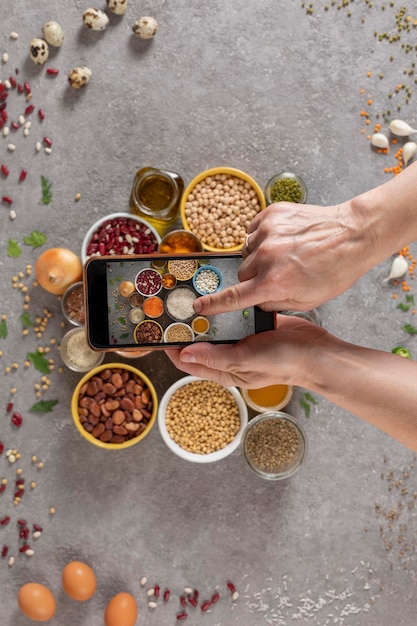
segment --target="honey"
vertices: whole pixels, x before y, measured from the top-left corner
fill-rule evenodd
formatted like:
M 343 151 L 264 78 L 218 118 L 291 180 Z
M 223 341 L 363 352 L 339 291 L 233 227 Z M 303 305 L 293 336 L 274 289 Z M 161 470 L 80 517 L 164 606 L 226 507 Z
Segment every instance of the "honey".
M 290 386 L 281 384 L 272 385 L 263 387 L 256 389 L 248 389 L 243 391 L 245 398 L 250 406 L 256 410 L 281 408 L 282 407 L 289 402 L 292 394 L 292 389 Z
M 176 173 L 147 167 L 141 169 L 136 173 L 131 190 L 130 201 L 130 207 L 132 212 L 150 222 L 160 234 L 163 234 L 170 225 L 174 222 L 177 217 L 179 208 L 179 204 L 184 187 L 183 179 Z

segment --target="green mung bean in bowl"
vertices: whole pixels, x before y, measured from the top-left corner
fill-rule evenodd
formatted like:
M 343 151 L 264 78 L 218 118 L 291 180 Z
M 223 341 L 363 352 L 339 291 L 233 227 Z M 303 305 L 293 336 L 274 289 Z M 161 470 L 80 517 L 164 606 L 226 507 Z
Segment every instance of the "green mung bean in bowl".
M 307 189 L 303 180 L 295 174 L 290 172 L 283 172 L 273 176 L 268 182 L 265 189 L 265 196 L 267 205 L 278 202 L 284 201 L 298 203 L 305 203 L 307 200 Z
M 295 418 L 285 412 L 277 411 L 269 411 L 260 414 L 249 421 L 242 438 L 243 455 L 249 466 L 258 476 L 271 480 L 277 480 L 287 478 L 295 473 L 305 460 L 307 452 L 307 439 L 305 431 Z

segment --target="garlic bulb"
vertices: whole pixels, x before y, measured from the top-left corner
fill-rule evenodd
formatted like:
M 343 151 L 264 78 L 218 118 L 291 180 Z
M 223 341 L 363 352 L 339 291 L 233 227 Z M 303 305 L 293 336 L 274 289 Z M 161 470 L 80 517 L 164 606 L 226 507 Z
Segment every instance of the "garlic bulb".
M 399 278 L 401 277 L 407 272 L 409 265 L 406 259 L 401 255 L 399 255 L 393 260 L 389 276 L 382 282 L 387 282 L 392 279 Z
M 374 133 L 371 138 L 371 144 L 376 147 L 378 148 L 387 149 L 389 146 L 389 141 L 387 137 L 384 134 L 380 133 Z
M 402 151 L 403 160 L 404 166 L 406 166 L 409 160 L 416 154 L 417 150 L 417 143 L 413 142 L 408 142 L 404 144 Z
M 413 129 L 409 124 L 399 119 L 391 120 L 389 127 L 392 134 L 399 136 L 407 136 L 413 133 L 417 133 L 417 129 Z

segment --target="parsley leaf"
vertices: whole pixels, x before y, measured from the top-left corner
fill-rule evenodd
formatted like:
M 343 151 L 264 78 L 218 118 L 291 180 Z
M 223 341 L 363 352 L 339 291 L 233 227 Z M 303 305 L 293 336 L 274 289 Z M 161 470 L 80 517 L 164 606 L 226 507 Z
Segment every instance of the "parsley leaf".
M 56 404 L 58 403 L 58 400 L 41 400 L 36 403 L 30 407 L 29 411 L 36 412 L 45 412 L 43 413 L 51 412 Z
M 42 176 L 41 175 L 41 180 L 42 196 L 40 200 L 40 204 L 49 205 L 52 199 L 52 194 L 51 187 L 52 189 L 52 184 L 46 177 Z
M 18 243 L 13 239 L 9 239 L 7 253 L 8 256 L 12 258 L 16 258 L 20 257 L 21 253 L 21 249 Z
M 38 350 L 33 353 L 27 353 L 27 357 L 33 364 L 36 370 L 37 370 L 44 374 L 49 374 L 50 372 L 49 362 L 42 353 Z
M 6 320 L 1 320 L 0 323 L 0 338 L 4 339 L 7 338 L 8 332 Z
M 404 331 L 412 335 L 413 335 L 417 334 L 417 328 L 416 328 L 410 324 L 406 324 L 402 327 Z
M 32 247 L 35 248 L 42 246 L 46 241 L 47 240 L 47 236 L 43 233 L 39 231 L 35 230 L 30 233 L 30 235 L 23 238 L 24 244 Z
M 304 409 L 306 417 L 309 417 L 311 412 L 311 405 L 315 405 L 318 403 L 317 402 L 313 395 L 309 392 L 305 392 L 301 395 L 300 400 L 300 406 Z
M 28 313 L 26 312 L 24 312 L 20 317 L 23 325 L 26 327 L 33 326 L 33 324 Z

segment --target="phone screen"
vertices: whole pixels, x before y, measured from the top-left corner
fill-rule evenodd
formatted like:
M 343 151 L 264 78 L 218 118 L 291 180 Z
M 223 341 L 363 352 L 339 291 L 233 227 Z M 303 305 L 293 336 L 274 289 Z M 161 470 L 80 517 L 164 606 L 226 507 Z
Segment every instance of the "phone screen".
M 87 337 L 92 347 L 99 350 L 112 349 L 166 348 L 184 345 L 197 341 L 210 341 L 216 343 L 234 343 L 251 334 L 273 328 L 273 314 L 264 312 L 256 307 L 205 317 L 197 316 L 192 305 L 197 298 L 238 283 L 238 270 L 243 258 L 234 254 L 199 253 L 191 256 L 177 255 L 173 256 L 161 255 L 130 257 L 96 257 L 89 260 L 85 267 L 85 282 L 87 318 Z

